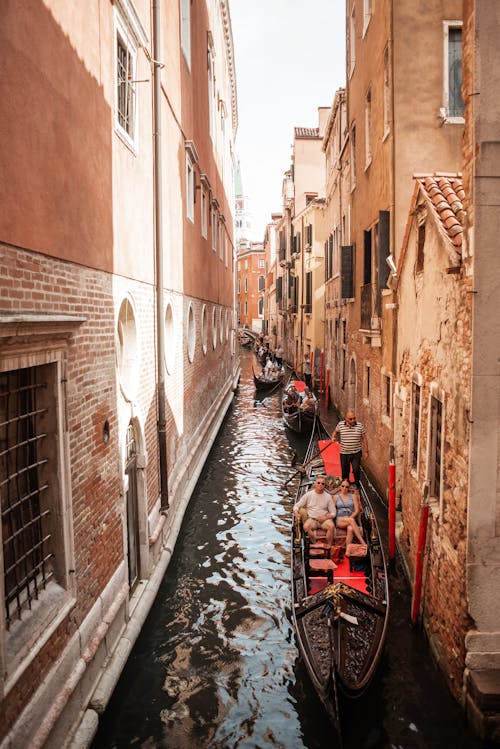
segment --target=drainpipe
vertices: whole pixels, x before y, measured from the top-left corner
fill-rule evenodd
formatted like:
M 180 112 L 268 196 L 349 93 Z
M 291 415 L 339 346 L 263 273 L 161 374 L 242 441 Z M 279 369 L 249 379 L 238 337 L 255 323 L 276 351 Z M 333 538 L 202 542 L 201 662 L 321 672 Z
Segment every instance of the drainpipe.
M 164 266 L 163 259 L 164 241 L 162 185 L 161 117 L 161 71 L 162 65 L 159 61 L 161 53 L 160 34 L 160 0 L 153 0 L 153 107 L 154 129 L 154 182 L 155 204 L 155 253 L 156 257 L 157 337 L 157 384 L 158 418 L 157 422 L 160 476 L 160 512 L 165 515 L 169 509 L 168 492 L 167 448 L 166 431 L 165 384 L 165 308 L 163 291 L 164 285 Z

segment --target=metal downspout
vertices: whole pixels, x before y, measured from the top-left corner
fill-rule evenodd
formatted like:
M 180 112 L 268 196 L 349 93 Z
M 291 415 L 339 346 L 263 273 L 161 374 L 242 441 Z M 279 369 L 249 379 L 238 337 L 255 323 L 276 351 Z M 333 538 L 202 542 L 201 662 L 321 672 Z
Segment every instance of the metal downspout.
M 159 456 L 160 482 L 160 512 L 165 514 L 169 509 L 166 426 L 165 389 L 165 334 L 164 273 L 163 253 L 164 245 L 162 182 L 161 116 L 161 70 L 162 66 L 160 62 L 161 48 L 160 26 L 161 22 L 160 13 L 160 0 L 153 0 L 153 102 L 154 134 L 154 170 L 155 236 L 157 316 L 156 322 L 157 332 L 157 385 L 158 419 L 157 423 Z

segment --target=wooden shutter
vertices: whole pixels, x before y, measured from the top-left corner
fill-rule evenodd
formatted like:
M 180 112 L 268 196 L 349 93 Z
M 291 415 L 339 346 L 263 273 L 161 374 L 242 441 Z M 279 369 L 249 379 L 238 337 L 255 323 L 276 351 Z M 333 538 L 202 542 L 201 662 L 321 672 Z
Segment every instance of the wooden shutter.
M 390 253 L 390 211 L 379 211 L 379 240 L 378 244 L 379 264 L 379 274 L 378 272 L 379 289 L 385 288 L 389 274 L 389 269 L 386 260 Z
M 354 298 L 353 266 L 353 245 L 341 246 L 341 298 Z

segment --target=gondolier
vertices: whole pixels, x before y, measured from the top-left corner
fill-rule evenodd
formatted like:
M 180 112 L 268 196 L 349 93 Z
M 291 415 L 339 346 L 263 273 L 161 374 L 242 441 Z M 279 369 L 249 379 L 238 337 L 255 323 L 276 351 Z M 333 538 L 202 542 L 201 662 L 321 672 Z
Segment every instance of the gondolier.
M 355 413 L 352 410 L 347 412 L 345 419 L 339 422 L 336 427 L 333 434 L 333 440 L 338 440 L 340 443 L 340 455 L 342 475 L 342 479 L 349 479 L 351 467 L 354 477 L 354 482 L 359 488 L 360 484 L 360 469 L 361 459 L 363 454 L 368 458 L 369 452 L 366 431 L 364 425 L 357 421 Z

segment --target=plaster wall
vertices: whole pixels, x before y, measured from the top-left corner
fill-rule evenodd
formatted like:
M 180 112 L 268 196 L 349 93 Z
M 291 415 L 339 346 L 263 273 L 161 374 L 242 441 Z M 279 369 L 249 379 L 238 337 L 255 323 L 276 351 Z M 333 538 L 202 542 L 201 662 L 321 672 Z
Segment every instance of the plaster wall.
M 421 220 L 426 215 L 423 269 L 416 273 L 417 251 L 417 220 L 413 218 L 398 286 L 398 389 L 402 410 L 398 439 L 402 459 L 398 464 L 400 496 L 403 523 L 400 541 L 407 557 L 409 569 L 414 573 L 424 488 L 432 472 L 430 436 L 430 396 L 436 397 L 442 402 L 441 465 L 441 490 L 438 496 L 430 496 L 430 512 L 422 594 L 424 619 L 428 635 L 455 697 L 460 698 L 465 664 L 465 636 L 470 624 L 467 597 L 469 593 L 463 573 L 467 558 L 465 531 L 469 520 L 467 503 L 469 470 L 468 459 L 470 432 L 470 386 L 472 359 L 472 280 L 464 273 L 446 273 L 450 262 L 447 244 L 430 210 L 421 202 L 413 212 Z M 413 381 L 420 385 L 421 401 L 417 466 L 413 466 L 411 454 L 414 431 L 411 397 Z

